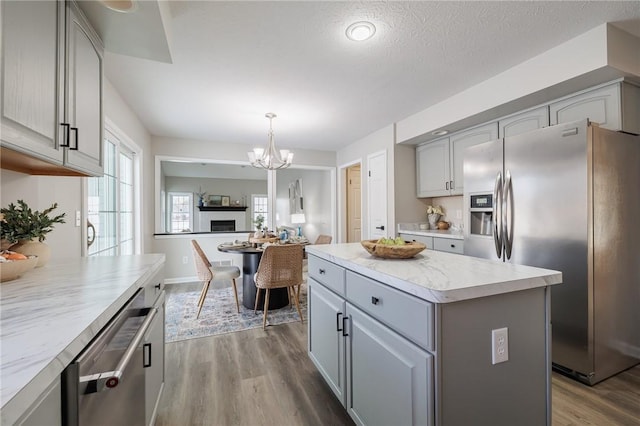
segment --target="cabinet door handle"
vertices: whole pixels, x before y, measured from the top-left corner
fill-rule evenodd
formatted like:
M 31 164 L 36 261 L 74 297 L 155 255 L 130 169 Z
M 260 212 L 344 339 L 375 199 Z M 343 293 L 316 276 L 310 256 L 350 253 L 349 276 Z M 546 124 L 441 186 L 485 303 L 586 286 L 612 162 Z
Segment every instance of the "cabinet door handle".
M 145 343 L 143 346 L 143 368 L 147 368 L 151 366 L 151 343 Z
M 451 190 L 453 190 L 454 186 L 454 181 L 450 181 L 450 185 L 449 185 Z
M 445 185 L 447 191 L 448 189 L 449 191 L 449 182 L 447 181 Z
M 344 337 L 348 337 L 349 335 L 350 334 L 346 333 L 346 320 L 350 319 L 349 318 L 348 316 L 344 316 L 342 319 L 342 336 Z
M 75 146 L 73 147 L 69 146 L 69 149 L 72 150 L 78 150 L 78 128 L 74 127 L 72 127 L 69 129 L 75 133 Z M 68 141 L 68 145 L 70 145 L 70 141 Z
M 336 317 L 336 323 L 337 331 L 339 332 L 343 331 L 343 328 L 340 328 L 340 318 L 342 315 L 342 313 L 341 312 L 337 312 Z
M 60 145 L 60 147 L 69 147 L 70 131 L 70 125 L 67 123 L 60 123 L 61 126 L 65 127 L 66 131 L 64 133 L 63 137 L 63 141 Z
M 371 299 L 371 303 L 375 305 L 377 305 L 379 302 L 380 301 L 379 298 L 372 296 Z
M 319 269 L 319 274 L 325 275 L 324 274 L 327 272 L 323 269 Z

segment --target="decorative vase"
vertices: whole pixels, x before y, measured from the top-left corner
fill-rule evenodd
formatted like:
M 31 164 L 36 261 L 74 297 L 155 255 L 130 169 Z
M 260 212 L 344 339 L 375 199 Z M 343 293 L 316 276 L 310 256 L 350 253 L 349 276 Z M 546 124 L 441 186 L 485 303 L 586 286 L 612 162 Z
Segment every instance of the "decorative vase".
M 261 230 L 257 230 L 254 234 L 254 238 L 264 238 L 264 232 Z
M 37 268 L 46 265 L 50 259 L 51 253 L 50 247 L 46 244 L 35 239 L 36 240 L 21 240 L 10 248 L 10 250 L 26 255 L 34 255 L 38 256 L 38 261 L 35 267 Z
M 436 213 L 432 213 L 427 215 L 429 226 L 430 229 L 437 229 L 437 224 L 441 216 L 441 215 Z

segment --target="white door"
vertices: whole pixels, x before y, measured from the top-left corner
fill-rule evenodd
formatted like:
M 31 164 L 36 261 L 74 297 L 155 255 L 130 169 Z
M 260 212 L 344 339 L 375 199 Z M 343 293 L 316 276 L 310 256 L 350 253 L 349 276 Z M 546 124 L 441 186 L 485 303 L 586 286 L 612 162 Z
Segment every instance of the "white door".
M 386 151 L 381 151 L 367 156 L 368 172 L 367 176 L 368 180 L 368 219 L 369 230 L 368 234 L 370 239 L 376 239 L 388 236 L 387 221 L 387 184 Z
M 348 167 L 347 172 L 347 242 L 358 242 L 362 239 L 361 220 L 361 168 L 360 164 Z

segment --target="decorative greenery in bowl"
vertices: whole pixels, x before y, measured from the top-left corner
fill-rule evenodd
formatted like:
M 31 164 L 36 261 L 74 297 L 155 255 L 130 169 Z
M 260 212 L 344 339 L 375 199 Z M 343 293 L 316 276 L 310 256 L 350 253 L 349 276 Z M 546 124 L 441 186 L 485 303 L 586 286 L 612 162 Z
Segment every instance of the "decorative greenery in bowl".
M 57 208 L 57 203 L 42 211 L 34 211 L 22 200 L 17 200 L 17 206 L 12 203 L 6 208 L 0 209 L 4 219 L 0 223 L 0 238 L 13 243 L 23 240 L 30 240 L 37 239 L 40 243 L 46 239 L 46 234 L 52 231 L 55 223 L 65 223 L 64 219 L 65 213 L 55 216 L 49 216 L 50 213 Z

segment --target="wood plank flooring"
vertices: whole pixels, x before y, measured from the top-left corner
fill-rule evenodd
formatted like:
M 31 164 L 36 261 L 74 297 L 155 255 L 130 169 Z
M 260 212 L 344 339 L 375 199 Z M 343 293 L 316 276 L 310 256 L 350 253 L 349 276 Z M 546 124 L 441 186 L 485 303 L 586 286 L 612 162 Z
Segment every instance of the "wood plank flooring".
M 231 425 L 328 425 L 337 426 L 354 424 L 342 406 L 332 393 L 308 357 L 306 350 L 306 325 L 296 322 L 269 328 L 265 331 L 258 329 L 166 344 L 166 383 L 156 423 L 159 426 L 192 425 Z M 591 387 L 584 385 L 554 372 L 552 380 L 553 410 L 553 426 L 640 426 L 640 365 Z

